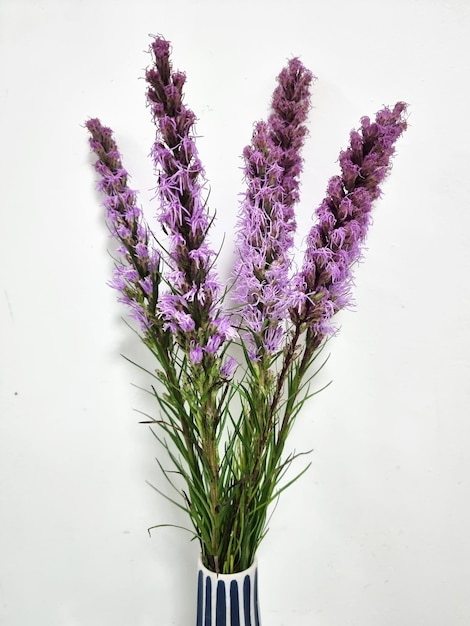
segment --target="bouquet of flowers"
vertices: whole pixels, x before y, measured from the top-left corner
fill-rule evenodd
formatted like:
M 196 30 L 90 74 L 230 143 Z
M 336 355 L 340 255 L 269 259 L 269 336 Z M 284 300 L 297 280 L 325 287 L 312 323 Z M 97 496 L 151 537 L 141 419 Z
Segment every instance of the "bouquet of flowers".
M 151 231 L 137 202 L 137 193 L 128 186 L 128 176 L 111 130 L 96 119 L 86 121 L 109 226 L 120 247 L 112 284 L 141 327 L 141 338 L 156 360 L 152 392 L 160 410 L 151 420 L 152 430 L 173 463 L 170 471 L 159 461 L 160 468 L 177 493 L 171 500 L 189 515 L 193 536 L 199 540 L 203 565 L 217 573 L 236 573 L 249 567 L 267 530 L 268 511 L 273 501 L 308 468 L 293 477 L 284 478 L 297 453 L 286 451 L 286 442 L 295 420 L 310 393 L 309 382 L 321 366 L 315 363 L 328 337 L 335 331 L 331 318 L 350 302 L 351 267 L 359 258 L 369 224 L 372 205 L 389 170 L 395 143 L 406 127 L 406 105 L 402 102 L 378 112 L 374 121 L 362 117 L 359 129 L 351 132 L 349 146 L 339 156 L 340 173 L 329 180 L 326 195 L 316 212 L 316 221 L 308 234 L 303 261 L 299 269 L 293 263 L 293 239 L 296 227 L 294 207 L 299 200 L 299 179 L 303 162 L 300 154 L 307 131 L 305 123 L 310 107 L 310 88 L 315 77 L 294 57 L 278 76 L 268 119 L 255 124 L 251 142 L 243 152 L 246 189 L 240 208 L 232 286 L 223 289 L 215 270 L 216 255 L 209 243 L 209 231 L 214 218 L 207 205 L 207 183 L 198 154 L 194 129 L 196 117 L 183 101 L 184 73 L 172 69 L 170 43 L 159 36 L 151 42 L 152 66 L 146 71 L 147 99 L 157 131 L 152 153 L 158 183 L 160 236 Z

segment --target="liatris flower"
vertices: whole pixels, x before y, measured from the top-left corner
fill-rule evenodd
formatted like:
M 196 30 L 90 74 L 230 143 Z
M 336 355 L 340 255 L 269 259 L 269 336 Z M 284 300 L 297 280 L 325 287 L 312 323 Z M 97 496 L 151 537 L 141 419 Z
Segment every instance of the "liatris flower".
M 158 299 L 159 284 L 161 279 L 159 270 L 160 258 L 159 251 L 150 245 L 150 233 L 140 209 L 136 204 L 136 192 L 129 188 L 127 183 L 128 173 L 123 167 L 121 157 L 110 128 L 103 126 L 98 119 L 91 119 L 86 122 L 86 126 L 91 136 L 89 141 L 92 149 L 98 158 L 94 167 L 101 177 L 99 189 L 105 196 L 104 205 L 107 211 L 107 219 L 111 232 L 121 243 L 119 253 L 125 262 L 116 262 L 113 285 L 121 294 L 120 300 L 131 307 L 132 312 L 143 330 L 147 331 L 157 323 L 156 310 Z
M 194 140 L 193 132 L 196 116 L 183 104 L 183 88 L 186 78 L 182 72 L 173 72 L 169 57 L 170 51 L 170 42 L 157 37 L 151 45 L 155 65 L 145 73 L 149 87 L 147 94 L 157 131 L 157 137 L 152 152 L 158 175 L 161 204 L 159 219 L 164 229 L 170 236 L 170 271 L 166 277 L 172 291 L 162 296 L 159 305 L 169 327 L 178 337 L 183 346 L 191 346 L 190 355 L 194 362 L 201 362 L 203 353 L 215 354 L 226 339 L 230 329 L 229 319 L 221 317 L 218 305 L 220 287 L 212 268 L 215 256 L 207 242 L 207 232 L 211 222 L 203 196 L 206 180 Z
M 300 153 L 306 134 L 305 121 L 309 107 L 309 89 L 314 76 L 293 58 L 279 76 L 268 121 L 256 123 L 251 144 L 244 151 L 245 173 L 248 189 L 242 203 L 238 223 L 235 295 L 238 299 L 244 354 L 248 354 L 240 381 L 233 381 L 236 360 L 228 355 L 233 335 L 229 315 L 220 309 L 224 297 L 213 269 L 216 256 L 209 246 L 207 234 L 212 220 L 205 203 L 206 180 L 194 140 L 195 114 L 183 104 L 184 74 L 171 70 L 169 42 L 157 37 L 151 45 L 154 66 L 147 71 L 148 99 L 158 134 L 151 152 L 156 166 L 161 206 L 158 220 L 169 239 L 169 249 L 156 241 L 156 249 L 132 191 L 111 131 L 95 119 L 87 123 L 95 153 L 111 231 L 120 243 L 121 261 L 117 265 L 113 284 L 142 324 L 144 342 L 160 365 L 154 370 L 158 385 L 152 388 L 161 415 L 148 421 L 157 429 L 153 432 L 174 465 L 171 471 L 158 464 L 181 498 L 173 501 L 189 514 L 205 566 L 218 573 L 231 573 L 249 568 L 267 529 L 268 509 L 281 492 L 305 471 L 281 485 L 289 467 L 299 454 L 283 452 L 294 422 L 309 394 L 309 384 L 315 373 L 310 369 L 320 353 L 318 349 L 329 332 L 332 315 L 349 302 L 351 264 L 358 259 L 369 222 L 370 209 L 385 179 L 396 140 L 406 127 L 404 103 L 379 112 L 374 123 L 363 117 L 360 130 L 351 133 L 350 147 L 340 154 L 341 175 L 329 180 L 327 196 L 317 211 L 318 223 L 311 229 L 302 269 L 290 280 L 295 219 L 293 208 L 299 198 L 299 176 L 303 165 Z M 185 482 L 183 489 L 172 481 L 174 472 Z M 165 295 L 158 294 L 161 279 L 169 286 Z M 168 272 L 161 277 L 159 249 Z
M 304 124 L 309 108 L 309 88 L 313 78 L 298 59 L 293 58 L 278 77 L 278 86 L 273 94 L 271 115 L 268 122 L 257 122 L 250 145 L 244 149 L 245 173 L 248 189 L 242 204 L 238 223 L 237 258 L 234 271 L 236 283 L 235 298 L 242 305 L 240 312 L 247 331 L 247 341 L 250 358 L 257 360 L 261 353 L 273 354 L 278 350 L 283 334 L 281 323 L 285 320 L 289 304 L 289 286 L 288 277 L 291 260 L 290 256 L 296 224 L 293 207 L 298 198 L 299 175 L 302 167 L 300 153 L 307 130 Z
M 297 305 L 291 309 L 292 320 L 298 325 L 305 325 L 310 331 L 309 341 L 317 348 L 325 336 L 332 332 L 331 317 L 350 302 L 351 265 L 359 259 L 369 223 L 372 202 L 380 196 L 380 185 L 387 175 L 395 143 L 407 126 L 405 118 L 406 105 L 399 101 L 393 109 L 385 108 L 377 113 L 374 123 L 367 117 L 362 118 L 360 131 L 351 131 L 349 148 L 340 154 L 341 175 L 330 179 L 327 190 L 327 195 L 317 210 L 318 222 L 311 230 L 308 236 L 306 253 L 301 271 L 295 278 Z

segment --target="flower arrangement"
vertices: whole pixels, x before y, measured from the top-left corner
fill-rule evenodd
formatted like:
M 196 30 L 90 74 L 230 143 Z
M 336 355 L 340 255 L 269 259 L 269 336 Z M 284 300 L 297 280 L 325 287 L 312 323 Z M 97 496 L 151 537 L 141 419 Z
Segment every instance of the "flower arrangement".
M 165 239 L 152 233 L 137 202 L 137 193 L 128 186 L 128 175 L 111 130 L 94 118 L 86 122 L 100 180 L 109 227 L 119 246 L 112 284 L 139 324 L 142 339 L 156 360 L 152 390 L 160 414 L 150 420 L 152 431 L 173 463 L 172 471 L 159 466 L 178 495 L 170 499 L 190 516 L 193 536 L 199 541 L 203 565 L 217 573 L 233 573 L 248 569 L 267 530 L 268 510 L 273 501 L 308 468 L 290 478 L 284 478 L 297 454 L 286 452 L 286 441 L 296 418 L 310 393 L 309 382 L 321 366 L 314 363 L 334 329 L 332 317 L 350 302 L 352 265 L 359 259 L 369 224 L 372 205 L 388 172 L 395 144 L 406 127 L 406 105 L 402 102 L 378 112 L 374 121 L 364 116 L 358 130 L 351 131 L 349 147 L 339 155 L 340 173 L 329 180 L 326 195 L 316 212 L 317 220 L 308 234 L 303 262 L 298 270 L 293 264 L 293 238 L 296 228 L 294 207 L 299 200 L 299 178 L 302 168 L 301 150 L 307 133 L 305 124 L 310 107 L 310 89 L 315 77 L 294 57 L 279 74 L 268 119 L 255 124 L 251 143 L 243 152 L 246 189 L 239 213 L 232 289 L 223 289 L 215 271 L 216 255 L 210 246 L 209 231 L 215 216 L 208 210 L 205 172 L 198 155 L 194 129 L 197 116 L 184 103 L 185 73 L 172 70 L 170 42 L 158 36 L 151 43 L 152 66 L 146 71 L 147 97 L 157 134 L 152 149 L 160 203 L 158 218 Z

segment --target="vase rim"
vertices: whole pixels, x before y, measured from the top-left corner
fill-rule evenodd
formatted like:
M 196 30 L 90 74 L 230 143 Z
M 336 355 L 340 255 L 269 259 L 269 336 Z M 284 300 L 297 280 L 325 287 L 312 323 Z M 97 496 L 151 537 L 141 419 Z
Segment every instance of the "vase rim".
M 206 576 L 217 577 L 217 578 L 226 579 L 250 575 L 252 575 L 256 572 L 258 563 L 256 555 L 251 565 L 247 568 L 243 570 L 229 574 L 224 574 L 220 573 L 218 574 L 214 571 L 209 569 L 203 564 L 202 560 L 202 556 L 203 555 L 199 554 L 198 561 L 198 568 L 203 571 Z

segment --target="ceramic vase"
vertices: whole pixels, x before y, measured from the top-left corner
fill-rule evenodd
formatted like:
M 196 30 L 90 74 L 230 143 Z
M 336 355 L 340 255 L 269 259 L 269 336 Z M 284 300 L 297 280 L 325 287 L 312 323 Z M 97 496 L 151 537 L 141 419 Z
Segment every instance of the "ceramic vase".
M 248 570 L 233 574 L 218 574 L 207 569 L 199 559 L 198 570 L 197 601 L 197 617 L 196 626 L 261 626 L 258 592 L 258 571 L 256 559 Z

